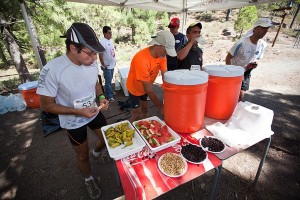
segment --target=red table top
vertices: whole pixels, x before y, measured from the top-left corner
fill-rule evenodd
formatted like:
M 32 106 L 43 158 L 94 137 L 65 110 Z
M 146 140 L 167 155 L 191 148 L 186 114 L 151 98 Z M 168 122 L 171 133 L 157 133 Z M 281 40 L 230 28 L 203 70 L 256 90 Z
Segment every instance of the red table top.
M 199 144 L 198 140 L 197 140 L 188 135 L 190 134 L 181 135 L 181 141 L 177 144 L 173 146 L 158 152 L 154 153 L 146 146 L 143 150 L 137 153 L 122 159 L 116 161 L 116 165 L 119 173 L 126 199 L 151 199 L 161 195 L 173 189 L 178 186 L 204 174 L 204 173 L 221 165 L 222 161 L 213 154 L 208 152 L 208 158 L 201 164 L 193 164 L 188 162 L 188 170 L 183 176 L 175 178 L 169 177 L 160 172 L 159 168 L 157 163 L 160 156 L 167 152 L 172 152 L 179 153 L 182 145 L 186 144 L 189 142 L 196 144 Z

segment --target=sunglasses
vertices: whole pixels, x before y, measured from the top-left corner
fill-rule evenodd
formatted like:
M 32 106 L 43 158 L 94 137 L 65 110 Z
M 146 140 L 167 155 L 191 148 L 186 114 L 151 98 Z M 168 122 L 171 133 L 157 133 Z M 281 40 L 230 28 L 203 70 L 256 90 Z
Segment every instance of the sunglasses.
M 86 54 L 91 57 L 96 56 L 97 56 L 97 53 L 95 52 L 87 52 L 82 49 L 80 50 Z

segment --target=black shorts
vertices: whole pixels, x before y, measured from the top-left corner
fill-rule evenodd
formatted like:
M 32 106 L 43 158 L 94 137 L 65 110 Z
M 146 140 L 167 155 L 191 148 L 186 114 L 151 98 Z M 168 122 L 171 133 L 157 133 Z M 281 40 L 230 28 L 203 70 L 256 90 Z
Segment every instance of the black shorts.
M 99 129 L 107 124 L 106 120 L 104 116 L 100 111 L 98 114 L 92 121 L 85 125 L 76 129 L 67 129 L 68 136 L 72 145 L 77 146 L 84 143 L 87 139 L 87 127 L 88 127 L 93 130 Z
M 147 101 L 147 96 L 148 98 L 147 94 L 145 94 L 141 96 L 136 96 L 134 95 L 129 92 L 129 98 L 130 106 L 132 109 L 139 108 L 140 106 L 140 101 Z
M 251 71 L 253 70 L 248 70 L 250 71 L 246 71 L 244 74 L 244 77 L 242 83 L 241 90 L 245 91 L 249 90 L 250 81 L 251 75 Z

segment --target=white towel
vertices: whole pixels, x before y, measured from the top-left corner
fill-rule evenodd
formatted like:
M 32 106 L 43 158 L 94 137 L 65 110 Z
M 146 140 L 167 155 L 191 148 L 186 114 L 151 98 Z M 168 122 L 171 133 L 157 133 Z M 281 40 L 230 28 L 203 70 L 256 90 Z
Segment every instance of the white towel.
M 251 145 L 265 138 L 267 138 L 274 134 L 272 130 L 271 131 L 271 126 L 274 114 L 272 110 L 263 107 L 249 102 L 239 102 L 236 107 L 230 119 L 224 124 L 217 122 L 211 125 L 207 125 L 206 129 L 219 139 L 230 147 L 238 145 Z

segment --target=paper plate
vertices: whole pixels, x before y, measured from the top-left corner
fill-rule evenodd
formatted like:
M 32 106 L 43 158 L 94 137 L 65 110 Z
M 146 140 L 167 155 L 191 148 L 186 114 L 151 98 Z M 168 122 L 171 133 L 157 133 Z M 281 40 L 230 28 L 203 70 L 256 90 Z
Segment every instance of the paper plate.
M 226 146 L 224 143 L 215 137 L 213 136 L 203 136 L 205 137 L 200 139 L 199 142 L 203 149 L 204 150 L 208 152 L 215 153 L 221 153 L 225 150 Z M 223 145 L 223 149 L 221 149 L 218 151 L 214 151 L 213 146 L 210 146 L 210 144 L 207 146 L 202 144 L 204 144 L 204 138 L 207 138 L 207 139 L 211 140 L 215 140 L 219 145 Z
M 182 146 L 181 151 L 182 152 L 180 152 L 183 158 L 187 161 L 194 164 L 200 164 L 204 162 L 207 158 L 207 154 L 205 150 L 204 150 L 198 145 L 191 144 L 187 144 L 187 145 Z
M 181 156 L 175 153 L 165 153 L 159 158 L 158 163 L 158 167 L 161 172 L 165 175 L 171 177 L 179 177 L 185 174 L 188 168 L 186 160 Z M 165 168 L 164 166 L 165 164 Z

